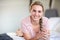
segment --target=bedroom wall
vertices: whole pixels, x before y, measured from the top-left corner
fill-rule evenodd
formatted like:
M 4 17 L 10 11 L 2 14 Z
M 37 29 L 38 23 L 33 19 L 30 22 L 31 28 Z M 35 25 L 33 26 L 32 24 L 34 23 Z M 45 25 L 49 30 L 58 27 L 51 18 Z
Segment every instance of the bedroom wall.
M 49 1 L 51 0 L 38 0 L 39 1 L 42 3 L 46 11 L 47 8 L 48 10 L 49 8 Z M 32 2 L 38 1 L 36 0 L 32 0 L 34 1 Z
M 13 32 L 14 32 L 19 28 L 21 27 L 21 20 L 27 16 L 29 15 L 29 10 L 28 12 L 29 6 L 29 0 L 0 0 L 0 33 Z
M 58 10 L 58 14 L 60 18 L 60 0 L 53 0 L 54 3 L 53 8 L 57 9 Z

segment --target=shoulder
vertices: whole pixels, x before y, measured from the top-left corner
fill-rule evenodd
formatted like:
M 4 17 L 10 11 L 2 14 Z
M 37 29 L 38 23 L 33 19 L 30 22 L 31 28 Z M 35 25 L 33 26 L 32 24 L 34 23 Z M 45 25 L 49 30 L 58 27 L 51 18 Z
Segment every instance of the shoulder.
M 43 27 L 44 27 L 48 30 L 50 30 L 50 26 L 49 23 L 50 23 L 48 18 L 47 17 L 43 17 Z
M 28 17 L 26 17 L 23 19 L 22 19 L 21 23 L 29 23 L 30 19 L 29 15 Z
M 43 22 L 48 22 L 48 18 L 46 17 L 41 18 L 43 19 Z
M 30 25 L 30 16 L 27 17 L 26 16 L 23 20 L 22 18 L 21 24 L 24 25 Z
M 43 17 L 43 25 L 44 27 L 48 27 L 49 25 L 49 21 L 47 17 Z
M 43 17 L 43 20 L 48 20 L 48 18 L 47 17 Z

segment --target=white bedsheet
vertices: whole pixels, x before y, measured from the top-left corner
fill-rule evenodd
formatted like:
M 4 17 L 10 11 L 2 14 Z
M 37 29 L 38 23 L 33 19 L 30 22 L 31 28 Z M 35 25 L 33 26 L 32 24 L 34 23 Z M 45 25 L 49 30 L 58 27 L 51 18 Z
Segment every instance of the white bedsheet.
M 60 33 L 56 32 L 52 32 L 50 36 L 50 40 L 60 40 Z
M 22 37 L 16 36 L 16 33 L 12 32 L 11 33 L 7 33 L 7 35 L 11 37 L 12 38 L 14 39 L 12 40 L 26 40 Z
M 51 35 L 50 40 L 60 40 L 60 30 L 59 32 L 60 28 L 60 17 L 52 17 L 50 18 L 49 19 L 49 23 L 50 21 L 49 25 L 51 30 Z

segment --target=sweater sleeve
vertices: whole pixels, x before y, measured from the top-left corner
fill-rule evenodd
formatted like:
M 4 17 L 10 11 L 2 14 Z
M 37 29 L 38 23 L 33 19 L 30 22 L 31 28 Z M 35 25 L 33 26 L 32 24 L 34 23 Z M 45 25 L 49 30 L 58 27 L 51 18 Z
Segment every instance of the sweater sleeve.
M 48 18 L 44 18 L 43 25 L 43 32 L 42 33 L 43 37 L 41 37 L 45 40 L 49 40 L 50 38 L 50 29 L 49 22 Z

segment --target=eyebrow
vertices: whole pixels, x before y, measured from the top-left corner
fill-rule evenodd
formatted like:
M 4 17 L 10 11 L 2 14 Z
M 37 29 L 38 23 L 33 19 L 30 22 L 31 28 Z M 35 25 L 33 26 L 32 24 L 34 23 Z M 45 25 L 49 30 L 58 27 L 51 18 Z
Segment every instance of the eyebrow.
M 41 13 L 41 10 L 37 10 L 40 11 Z M 33 10 L 37 11 L 34 9 L 33 9 Z

